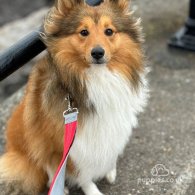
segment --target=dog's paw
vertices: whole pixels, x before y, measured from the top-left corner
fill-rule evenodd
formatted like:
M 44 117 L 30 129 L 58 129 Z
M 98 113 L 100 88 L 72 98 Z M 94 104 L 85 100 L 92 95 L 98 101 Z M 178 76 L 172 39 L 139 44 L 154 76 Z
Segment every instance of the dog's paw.
M 69 195 L 69 190 L 66 186 L 64 190 L 64 195 Z
M 85 195 L 105 195 L 101 193 L 97 187 L 95 183 L 91 182 L 90 182 L 86 184 L 82 186 L 81 186 Z
M 91 192 L 90 195 L 105 195 L 103 193 L 99 192 L 94 192 L 96 193 Z M 87 195 L 89 194 L 84 194 Z
M 116 169 L 111 170 L 106 176 L 106 180 L 109 182 L 107 183 L 114 184 L 116 180 L 116 178 L 117 173 Z

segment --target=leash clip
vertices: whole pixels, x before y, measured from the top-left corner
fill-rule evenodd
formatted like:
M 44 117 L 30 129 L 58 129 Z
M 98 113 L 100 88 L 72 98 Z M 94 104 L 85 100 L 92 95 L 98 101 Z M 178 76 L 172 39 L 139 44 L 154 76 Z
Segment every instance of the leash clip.
M 75 112 L 78 113 L 78 108 L 72 107 L 72 102 L 71 98 L 69 93 L 65 99 L 67 102 L 68 100 L 68 109 L 63 112 L 63 116 L 65 117 L 65 115 Z

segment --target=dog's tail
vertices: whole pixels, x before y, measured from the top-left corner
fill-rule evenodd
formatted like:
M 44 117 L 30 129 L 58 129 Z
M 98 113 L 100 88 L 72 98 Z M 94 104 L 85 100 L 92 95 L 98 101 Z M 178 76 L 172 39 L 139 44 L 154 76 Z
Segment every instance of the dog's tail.
M 46 183 L 47 177 L 43 170 L 37 167 L 33 164 L 24 155 L 20 154 L 17 152 L 8 152 L 4 154 L 3 154 L 1 158 L 0 159 L 0 189 L 1 195 L 32 195 L 36 195 L 44 188 Z

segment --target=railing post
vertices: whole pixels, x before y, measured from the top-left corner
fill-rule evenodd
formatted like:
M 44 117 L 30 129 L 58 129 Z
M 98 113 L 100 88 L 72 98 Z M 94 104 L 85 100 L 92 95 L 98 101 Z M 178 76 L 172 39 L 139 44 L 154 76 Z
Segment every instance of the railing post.
M 195 20 L 195 1 L 194 0 L 190 0 L 190 4 L 189 13 L 189 18 Z
M 189 16 L 184 27 L 183 27 L 170 39 L 169 43 L 168 43 L 170 47 L 175 47 L 188 50 L 195 51 L 195 0 L 190 0 L 189 9 Z

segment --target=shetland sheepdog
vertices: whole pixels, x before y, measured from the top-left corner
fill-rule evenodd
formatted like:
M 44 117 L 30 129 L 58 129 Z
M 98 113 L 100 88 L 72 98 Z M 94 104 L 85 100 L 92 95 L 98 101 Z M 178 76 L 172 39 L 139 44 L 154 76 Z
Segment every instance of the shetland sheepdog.
M 8 123 L 6 133 L 7 138 L 6 151 L 0 159 L 0 179 L 20 194 L 38 195 L 52 179 L 61 159 L 63 151 L 63 145 L 64 121 L 62 115 L 63 111 L 67 109 L 67 102 L 64 98 L 69 94 L 75 107 L 79 109 L 77 133 L 68 158 L 66 170 L 66 180 L 69 186 L 76 185 L 81 188 L 86 195 L 102 195 L 94 182 L 105 177 L 111 184 L 115 182 L 117 171 L 117 159 L 124 149 L 132 133 L 132 128 L 137 126 L 137 114 L 141 112 L 146 104 L 148 95 L 147 78 L 146 80 L 147 68 L 145 64 L 145 58 L 142 48 L 143 41 L 139 19 L 135 19 L 133 15 L 129 10 L 129 0 L 105 0 L 101 5 L 93 7 L 86 4 L 84 0 L 57 0 L 44 20 L 42 38 L 47 47 L 47 53 L 34 68 L 29 79 L 24 97 L 13 113 Z M 11 195 L 10 190 L 7 194 Z

